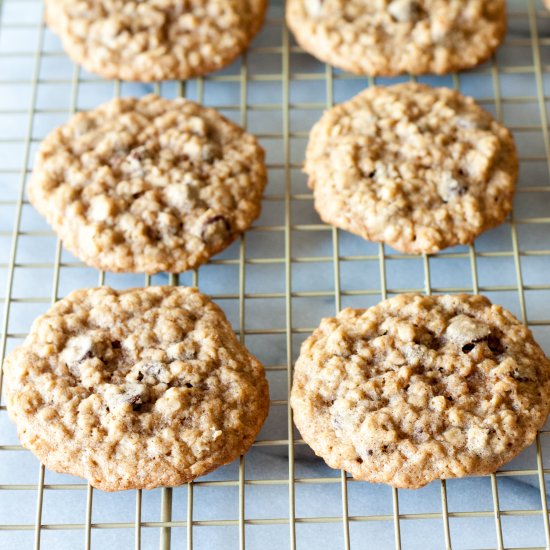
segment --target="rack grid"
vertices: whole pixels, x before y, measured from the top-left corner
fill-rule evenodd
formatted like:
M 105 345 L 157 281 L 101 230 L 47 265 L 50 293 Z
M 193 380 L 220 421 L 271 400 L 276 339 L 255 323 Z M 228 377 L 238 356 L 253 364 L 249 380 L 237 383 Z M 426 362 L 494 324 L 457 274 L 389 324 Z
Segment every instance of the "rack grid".
M 191 284 L 210 294 L 226 310 L 239 336 L 266 365 L 272 396 L 270 419 L 249 454 L 232 465 L 180 488 L 127 492 L 120 497 L 96 491 L 78 479 L 49 472 L 17 443 L 2 400 L 0 404 L 0 548 L 204 548 L 275 549 L 318 548 L 550 548 L 545 456 L 550 450 L 550 430 L 541 430 L 531 451 L 492 476 L 435 483 L 415 493 L 358 482 L 314 459 L 294 428 L 288 400 L 294 362 L 301 342 L 324 315 L 330 315 L 345 305 L 365 306 L 399 292 L 483 292 L 511 309 L 532 328 L 548 353 L 550 349 L 550 145 L 548 122 L 550 74 L 550 15 L 538 0 L 509 0 L 510 29 L 502 50 L 488 63 L 472 72 L 422 80 L 452 87 L 472 95 L 512 129 L 518 142 L 522 169 L 514 212 L 504 225 L 467 246 L 429 256 L 403 255 L 319 223 L 300 168 L 309 129 L 324 109 L 375 82 L 319 64 L 296 47 L 284 25 L 281 5 L 273 5 L 262 33 L 242 59 L 227 70 L 192 81 L 143 85 L 104 81 L 69 63 L 58 42 L 43 23 L 41 0 L 0 0 L 0 283 L 5 290 L 0 296 L 0 359 L 23 339 L 33 317 L 75 287 L 108 284 L 121 287 L 155 284 Z M 151 91 L 171 97 L 181 95 L 214 106 L 258 135 L 266 148 L 270 178 L 261 219 L 235 245 L 196 271 L 174 276 L 116 276 L 90 269 L 63 250 L 60 242 L 31 209 L 25 194 L 35 149 L 46 132 L 80 109 L 91 107 L 113 95 L 142 94 Z

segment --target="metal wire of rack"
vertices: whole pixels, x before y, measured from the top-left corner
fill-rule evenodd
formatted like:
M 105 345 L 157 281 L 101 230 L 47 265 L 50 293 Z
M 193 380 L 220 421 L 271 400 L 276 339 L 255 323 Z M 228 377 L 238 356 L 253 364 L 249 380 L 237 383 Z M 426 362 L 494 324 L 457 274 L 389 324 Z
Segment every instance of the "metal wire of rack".
M 0 297 L 0 359 L 24 338 L 31 319 L 74 287 L 107 284 L 121 287 L 164 283 L 197 285 L 225 308 L 239 336 L 266 365 L 272 396 L 270 420 L 248 455 L 232 465 L 181 488 L 111 495 L 95 491 L 81 480 L 48 472 L 18 443 L 2 400 L 0 404 L 0 548 L 189 548 L 289 549 L 304 548 L 550 548 L 545 456 L 550 430 L 542 430 L 529 454 L 492 476 L 436 483 L 414 493 L 358 482 L 315 461 L 293 427 L 288 399 L 294 362 L 300 343 L 324 315 L 332 314 L 344 305 L 368 305 L 397 292 L 483 292 L 515 311 L 550 352 L 550 145 L 547 108 L 550 67 L 544 60 L 550 46 L 550 17 L 538 0 L 509 0 L 510 31 L 502 53 L 472 73 L 426 81 L 455 87 L 473 95 L 513 130 L 519 143 L 522 172 L 514 214 L 504 226 L 477 240 L 474 245 L 419 258 L 367 243 L 320 223 L 313 210 L 311 196 L 299 172 L 308 131 L 323 109 L 374 83 L 317 63 L 295 46 L 284 25 L 280 6 L 273 6 L 263 32 L 240 62 L 229 70 L 192 81 L 141 86 L 101 80 L 70 64 L 58 43 L 43 24 L 41 0 L 0 0 L 0 282 L 6 290 Z M 111 95 L 151 92 L 189 97 L 214 106 L 256 133 L 268 151 L 269 182 L 262 218 L 233 247 L 196 271 L 176 276 L 116 276 L 91 270 L 65 252 L 49 228 L 33 212 L 24 194 L 35 148 L 45 132 L 81 108 L 90 107 Z

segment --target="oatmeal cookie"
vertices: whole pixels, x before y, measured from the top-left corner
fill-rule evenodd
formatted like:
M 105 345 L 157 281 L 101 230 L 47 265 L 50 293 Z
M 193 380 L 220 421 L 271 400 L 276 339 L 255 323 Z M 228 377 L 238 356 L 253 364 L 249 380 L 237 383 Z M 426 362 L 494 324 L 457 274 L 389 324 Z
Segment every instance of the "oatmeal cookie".
M 167 100 L 154 95 L 138 98 L 115 99 L 91 111 L 76 114 L 69 122 L 52 132 L 43 142 L 37 156 L 29 189 L 30 201 L 52 226 L 69 250 L 88 264 L 102 270 L 118 272 L 181 272 L 200 265 L 233 242 L 260 213 L 260 202 L 267 178 L 263 151 L 254 137 L 216 112 L 184 99 Z
M 433 480 L 492 473 L 532 443 L 539 428 L 543 426 L 550 408 L 550 363 L 528 329 L 510 313 L 484 297 L 468 295 L 424 296 L 408 294 L 395 297 L 368 309 L 345 309 L 334 318 L 324 319 L 318 329 L 304 342 L 295 369 L 291 400 L 295 423 L 304 439 L 331 467 L 345 469 L 357 479 L 385 483 L 402 488 L 420 488 Z
M 434 73 L 443 74 L 473 67 L 487 60 L 503 41 L 506 30 L 506 15 L 505 0 L 286 0 L 286 21 L 300 46 L 311 54 L 325 62 L 353 73 L 375 76 L 391 76 L 404 73 L 417 74 Z
M 243 52 L 261 27 L 267 7 L 267 0 L 46 0 L 46 21 L 53 31 L 58 34 L 68 55 L 87 70 L 105 77 L 144 82 L 171 79 L 186 79 L 220 69 L 229 64 Z
M 85 477 L 94 487 L 109 491 L 180 485 L 230 462 L 248 450 L 267 416 L 269 404 L 268 386 L 262 365 L 240 344 L 222 311 L 205 296 L 193 288 L 155 287 L 118 291 L 102 287 L 75 291 L 36 320 L 26 341 L 6 359 L 4 366 L 8 412 L 17 425 L 20 440 L 51 470 Z
M 480 233 L 503 222 L 511 210 L 518 171 L 518 160 L 512 134 L 471 99 L 447 88 L 434 88 L 411 82 L 388 87 L 371 87 L 352 99 L 327 111 L 311 132 L 306 154 L 305 171 L 309 176 L 309 185 L 313 190 L 316 209 L 325 222 L 359 235 L 368 240 L 385 243 L 398 250 L 409 253 L 433 253 L 450 246 L 471 243 Z

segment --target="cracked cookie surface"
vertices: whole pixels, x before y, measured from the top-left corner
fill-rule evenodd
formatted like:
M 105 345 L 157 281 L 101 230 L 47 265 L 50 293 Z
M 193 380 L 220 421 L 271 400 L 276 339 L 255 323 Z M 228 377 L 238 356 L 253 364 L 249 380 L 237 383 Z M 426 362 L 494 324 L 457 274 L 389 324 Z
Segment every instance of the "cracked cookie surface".
M 404 73 L 415 74 L 435 73 L 443 74 L 473 67 L 488 59 L 503 41 L 506 28 L 505 0 L 288 0 L 286 4 L 286 21 L 300 46 L 308 52 L 323 61 L 350 72 L 375 76 L 391 76 Z
M 387 483 L 395 487 L 419 488 L 434 480 L 492 473 L 532 443 L 539 428 L 543 426 L 550 408 L 550 363 L 528 329 L 510 313 L 480 295 L 426 296 L 408 294 L 395 297 L 368 309 L 344 309 L 334 318 L 324 319 L 318 329 L 304 342 L 295 369 L 291 400 L 295 423 L 304 439 L 331 467 L 345 469 L 357 479 Z
M 55 471 L 85 477 L 94 487 L 109 491 L 179 485 L 232 461 L 249 448 L 266 418 L 269 405 L 268 388 L 262 365 L 239 342 L 220 308 L 195 289 L 180 287 L 152 287 L 119 291 L 102 287 L 75 291 L 36 320 L 26 341 L 6 359 L 4 366 L 8 412 L 17 425 L 20 442 L 34 452 L 47 467 Z
M 262 26 L 268 0 L 46 0 L 46 21 L 53 31 L 58 34 L 68 55 L 87 70 L 108 78 L 138 81 L 149 81 L 186 79 L 220 69 L 230 63 L 241 54 Z
M 413 82 L 386 87 L 371 87 L 351 99 L 327 111 L 311 131 L 306 153 L 304 170 L 309 176 L 309 185 L 313 190 L 316 209 L 324 221 L 375 242 L 382 242 L 406 253 L 433 253 L 450 246 L 470 243 L 482 232 L 502 223 L 511 210 L 518 170 L 518 161 L 514 141 L 510 132 L 470 98 L 446 88 L 433 88 Z
M 35 163 L 29 190 L 30 201 L 52 226 L 69 250 L 88 264 L 102 270 L 118 272 L 181 272 L 198 266 L 233 242 L 260 213 L 260 202 L 267 179 L 263 150 L 254 137 L 213 110 L 184 99 L 167 100 L 154 95 L 141 98 L 115 99 L 91 111 L 76 114 L 71 120 L 48 135 L 41 145 Z

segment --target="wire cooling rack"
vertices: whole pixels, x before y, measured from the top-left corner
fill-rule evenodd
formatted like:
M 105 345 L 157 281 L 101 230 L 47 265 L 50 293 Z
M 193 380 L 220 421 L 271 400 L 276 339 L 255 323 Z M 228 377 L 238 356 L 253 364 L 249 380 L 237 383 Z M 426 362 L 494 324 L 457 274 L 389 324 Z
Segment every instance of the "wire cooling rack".
M 19 443 L 2 401 L 0 405 L 0 549 L 161 548 L 266 550 L 400 548 L 545 548 L 550 546 L 545 458 L 550 452 L 550 431 L 542 430 L 533 446 L 495 475 L 436 483 L 417 491 L 394 490 L 353 480 L 316 459 L 293 428 L 288 399 L 293 364 L 301 343 L 322 318 L 345 306 L 364 307 L 399 292 L 483 292 L 527 322 L 548 353 L 550 349 L 550 176 L 548 113 L 550 77 L 550 17 L 538 0 L 510 0 L 507 41 L 493 60 L 475 71 L 420 81 L 453 87 L 474 96 L 515 132 L 521 159 L 521 175 L 514 213 L 504 225 L 480 237 L 472 247 L 458 247 L 430 257 L 404 255 L 323 225 L 313 210 L 312 198 L 300 169 L 309 129 L 326 107 L 346 99 L 373 82 L 326 67 L 298 49 L 283 24 L 281 5 L 272 5 L 266 25 L 245 57 L 223 72 L 188 82 L 144 85 L 104 81 L 70 64 L 58 41 L 43 24 L 41 0 L 0 0 L 0 359 L 23 340 L 33 318 L 74 288 L 107 284 L 120 288 L 150 284 L 197 284 L 223 307 L 242 340 L 266 365 L 272 396 L 270 416 L 256 443 L 244 458 L 188 485 L 176 488 L 109 494 L 94 490 L 80 479 L 47 471 Z M 266 149 L 270 178 L 261 219 L 237 243 L 199 270 L 177 276 L 113 275 L 92 270 L 68 254 L 27 201 L 25 188 L 39 139 L 77 110 L 91 108 L 115 95 L 140 95 L 153 91 L 168 97 L 183 95 L 217 108 L 258 135 Z

